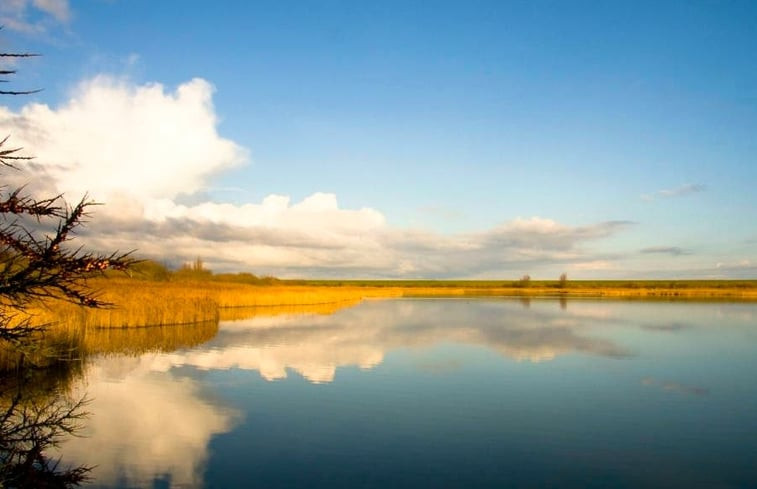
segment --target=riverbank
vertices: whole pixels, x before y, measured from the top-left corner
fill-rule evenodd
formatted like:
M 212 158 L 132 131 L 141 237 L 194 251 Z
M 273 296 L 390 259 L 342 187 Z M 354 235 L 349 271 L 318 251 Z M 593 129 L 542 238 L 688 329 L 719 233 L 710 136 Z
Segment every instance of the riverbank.
M 359 286 L 342 286 L 338 287 L 278 284 L 274 285 L 256 285 L 210 281 L 154 281 L 125 278 L 102 278 L 89 281 L 89 285 L 100 300 L 110 303 L 111 307 L 96 309 L 86 308 L 62 301 L 48 301 L 34 305 L 28 309 L 33 324 L 54 324 L 59 328 L 121 328 L 185 324 L 212 321 L 235 316 L 234 309 L 252 307 L 281 308 L 324 305 L 327 310 L 333 310 L 333 305 L 358 302 L 367 297 L 394 297 L 400 295 L 400 289 Z
M 269 285 L 259 285 L 214 281 L 156 281 L 128 278 L 98 278 L 88 283 L 101 299 L 114 305 L 104 309 L 88 309 L 60 301 L 46 302 L 30 309 L 35 324 L 53 324 L 66 328 L 122 328 L 196 323 L 238 316 L 233 309 L 255 307 L 289 307 L 322 305 L 329 311 L 368 298 L 416 297 L 538 297 L 693 300 L 757 301 L 757 281 L 573 281 L 566 283 L 555 281 L 512 282 L 490 281 L 282 281 Z

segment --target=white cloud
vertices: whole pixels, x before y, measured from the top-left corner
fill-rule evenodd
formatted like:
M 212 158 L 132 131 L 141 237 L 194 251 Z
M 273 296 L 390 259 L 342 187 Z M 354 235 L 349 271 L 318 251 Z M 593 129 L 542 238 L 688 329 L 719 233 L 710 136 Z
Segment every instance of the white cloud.
M 40 10 L 53 16 L 57 20 L 61 22 L 66 22 L 70 20 L 71 14 L 70 8 L 67 0 L 32 0 L 33 5 Z
M 641 196 L 642 200 L 649 202 L 653 201 L 659 198 L 670 198 L 684 196 L 705 191 L 708 188 L 702 184 L 697 184 L 689 183 L 673 188 L 660 190 L 652 194 L 644 194 Z
M 20 145 L 36 158 L 23 176 L 33 179 L 29 188 L 43 195 L 62 192 L 72 201 L 86 192 L 103 204 L 83 234 L 87 246 L 102 250 L 138 250 L 141 255 L 178 262 L 201 256 L 216 270 L 248 270 L 280 276 L 336 276 L 451 277 L 537 273 L 543 268 L 552 277 L 571 264 L 613 259 L 587 251 L 588 243 L 616 234 L 631 223 L 621 221 L 605 222 L 584 226 L 568 226 L 546 218 L 519 218 L 486 231 L 453 235 L 392 228 L 380 212 L 372 208 L 341 209 L 335 194 L 316 192 L 297 203 L 283 195 L 270 195 L 258 203 L 236 204 L 202 201 L 200 197 L 214 176 L 247 163 L 247 150 L 217 133 L 218 120 L 212 101 L 213 88 L 206 80 L 194 79 L 170 90 L 159 84 L 136 85 L 123 79 L 99 75 L 76 86 L 67 102 L 57 107 L 32 103 L 15 112 L 0 106 L 0 134 L 11 133 L 13 145 Z M 188 205 L 186 195 L 195 196 Z
M 59 191 L 74 195 L 90 192 L 95 198 L 106 202 L 119 196 L 134 197 L 141 201 L 164 198 L 171 199 L 182 193 L 199 191 L 208 177 L 217 172 L 245 162 L 245 152 L 236 144 L 219 136 L 215 127 L 217 122 L 212 104 L 212 86 L 204 80 L 195 79 L 181 85 L 172 94 L 159 84 L 136 86 L 122 80 L 101 76 L 82 83 L 73 92 L 70 101 L 57 109 L 41 104 L 28 104 L 17 114 L 0 109 L 0 126 L 4 132 L 12 132 L 14 143 L 28 148 L 53 179 Z
M 4 0 L 0 5 L 0 24 L 9 29 L 27 34 L 40 34 L 45 32 L 52 23 L 66 24 L 70 21 L 72 14 L 68 0 Z

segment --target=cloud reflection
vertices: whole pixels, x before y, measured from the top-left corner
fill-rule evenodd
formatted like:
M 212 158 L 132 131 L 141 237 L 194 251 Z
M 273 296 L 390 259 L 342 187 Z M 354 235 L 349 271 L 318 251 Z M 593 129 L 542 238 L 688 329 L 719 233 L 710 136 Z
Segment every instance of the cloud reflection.
M 649 377 L 647 377 L 641 380 L 642 385 L 656 387 L 664 391 L 699 396 L 704 396 L 710 393 L 709 389 L 697 386 L 686 385 L 676 382 L 668 381 L 664 381 Z
M 236 413 L 204 401 L 198 382 L 192 379 L 156 373 L 152 367 L 155 355 L 144 355 L 138 358 L 120 357 L 101 358 L 88 369 L 85 389 L 92 401 L 88 408 L 90 415 L 81 438 L 71 438 L 61 447 L 65 461 L 86 463 L 95 466 L 92 476 L 97 483 L 108 486 L 152 487 L 154 480 L 168 480 L 171 487 L 201 487 L 201 470 L 208 457 L 208 443 L 213 435 L 230 431 L 234 423 Z
M 629 352 L 608 339 L 589 336 L 584 330 L 592 324 L 605 320 L 603 312 L 578 308 L 576 312 L 568 312 L 553 301 L 528 309 L 521 308 L 516 301 L 482 301 L 474 305 L 462 300 L 423 300 L 419 301 L 370 301 L 357 308 L 343 310 L 331 316 L 302 315 L 296 316 L 259 317 L 222 324 L 219 334 L 204 349 L 166 354 L 155 358 L 153 369 L 165 372 L 176 366 L 191 366 L 202 369 L 226 369 L 235 368 L 258 371 L 267 380 L 284 379 L 289 369 L 316 383 L 333 381 L 338 366 L 354 366 L 369 369 L 381 363 L 387 352 L 399 348 L 426 348 L 442 343 L 455 343 L 487 347 L 513 360 L 536 362 L 552 360 L 559 355 L 574 352 L 617 358 L 629 356 Z

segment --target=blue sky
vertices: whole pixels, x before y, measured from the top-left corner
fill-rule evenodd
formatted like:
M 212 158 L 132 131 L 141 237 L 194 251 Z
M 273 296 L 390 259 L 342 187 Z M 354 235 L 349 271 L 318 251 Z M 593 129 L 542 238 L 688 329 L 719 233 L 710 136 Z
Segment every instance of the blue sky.
M 17 64 L 16 85 L 46 88 L 32 98 L 10 100 L 0 125 L 38 156 L 66 172 L 47 168 L 38 180 L 71 196 L 86 190 L 105 202 L 103 223 L 92 222 L 90 244 L 126 248 L 174 263 L 201 254 L 217 270 L 243 270 L 287 276 L 426 277 L 555 277 L 564 271 L 571 277 L 639 278 L 757 277 L 757 65 L 757 6 L 752 2 L 184 2 L 15 0 L 0 8 L 2 48 L 44 52 L 43 58 Z M 146 144 L 143 151 L 162 155 L 156 160 L 129 153 L 147 119 L 151 134 L 172 126 L 183 129 Z M 124 135 L 99 148 L 73 149 L 72 139 L 83 145 L 104 126 Z M 109 179 L 104 168 L 127 168 L 138 178 Z M 103 180 L 72 177 L 78 170 L 103 170 Z M 120 230 L 110 217 L 126 207 L 132 211 Z M 179 97 L 180 89 L 198 78 L 187 97 Z M 202 114 L 195 120 L 184 116 L 184 108 Z M 86 129 L 82 120 L 99 120 L 97 127 Z M 181 155 L 187 140 L 194 144 L 191 154 Z M 113 121 L 99 110 L 112 107 Z M 134 189 L 144 181 L 153 191 Z

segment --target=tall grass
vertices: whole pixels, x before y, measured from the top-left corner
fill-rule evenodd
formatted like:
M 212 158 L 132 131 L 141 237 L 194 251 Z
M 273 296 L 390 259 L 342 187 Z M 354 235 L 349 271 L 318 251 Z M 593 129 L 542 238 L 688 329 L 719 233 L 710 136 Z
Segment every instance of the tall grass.
M 17 369 L 25 364 L 36 367 L 61 366 L 68 367 L 70 363 L 79 363 L 94 355 L 112 354 L 125 355 L 138 355 L 150 352 L 169 352 L 184 348 L 190 348 L 204 343 L 210 340 L 217 334 L 219 325 L 217 320 L 178 325 L 174 324 L 160 326 L 124 327 L 118 328 L 93 326 L 94 322 L 89 325 L 74 323 L 75 317 L 71 316 L 66 321 L 53 324 L 40 333 L 35 339 L 34 347 L 22 352 L 4 343 L 0 343 L 0 373 Z M 331 314 L 339 309 L 356 304 L 360 299 L 354 299 L 337 302 L 303 305 L 239 307 L 220 309 L 221 320 L 246 319 L 257 316 L 269 316 L 299 314 Z M 154 318 L 147 318 L 146 321 L 153 322 Z
M 93 280 L 90 285 L 98 291 L 98 298 L 113 304 L 113 307 L 102 309 L 88 309 L 61 301 L 49 301 L 37 305 L 28 310 L 36 324 L 52 323 L 64 328 L 123 328 L 185 324 L 209 321 L 218 321 L 222 310 L 233 308 L 264 307 L 282 307 L 312 305 L 332 305 L 347 302 L 355 302 L 367 297 L 401 296 L 401 291 L 382 288 L 360 287 L 286 286 L 267 286 L 205 281 L 180 281 L 160 282 L 121 278 Z
M 255 307 L 290 307 L 308 305 L 325 305 L 327 311 L 332 305 L 348 302 L 353 303 L 369 297 L 548 296 L 631 298 L 700 299 L 757 300 L 757 281 L 689 281 L 681 282 L 659 281 L 600 281 L 570 282 L 563 288 L 552 282 L 533 281 L 528 286 L 490 281 L 480 282 L 452 281 L 444 282 L 422 281 L 367 281 L 333 282 L 321 281 L 298 284 L 255 285 L 212 281 L 153 281 L 124 278 L 95 279 L 89 284 L 99 291 L 99 298 L 115 305 L 106 309 L 87 309 L 60 301 L 50 301 L 32 308 L 33 321 L 39 324 L 54 323 L 64 328 L 123 328 L 185 324 L 218 320 L 223 312 L 224 318 L 235 315 L 227 309 Z M 238 316 L 247 312 L 239 311 Z

